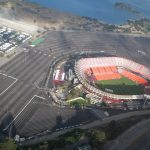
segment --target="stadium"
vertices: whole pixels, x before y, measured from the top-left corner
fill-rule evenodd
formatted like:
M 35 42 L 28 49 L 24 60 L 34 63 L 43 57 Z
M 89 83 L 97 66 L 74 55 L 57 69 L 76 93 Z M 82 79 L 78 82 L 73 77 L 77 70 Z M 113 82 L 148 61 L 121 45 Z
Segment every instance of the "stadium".
M 121 102 L 131 100 L 140 100 L 149 97 L 150 91 L 150 87 L 149 89 L 150 84 L 149 79 L 150 81 L 150 72 L 149 68 L 145 67 L 145 66 L 128 59 L 119 57 L 98 57 L 94 58 L 82 58 L 77 61 L 75 65 L 75 72 L 79 80 L 82 84 L 86 90 L 98 96 L 104 98 L 102 99 L 110 103 L 117 102 Z

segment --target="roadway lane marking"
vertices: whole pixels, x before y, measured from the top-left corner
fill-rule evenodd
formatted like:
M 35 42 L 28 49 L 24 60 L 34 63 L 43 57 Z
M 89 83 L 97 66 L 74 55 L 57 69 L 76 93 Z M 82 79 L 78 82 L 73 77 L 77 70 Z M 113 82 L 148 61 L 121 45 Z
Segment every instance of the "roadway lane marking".
M 18 117 L 26 108 L 31 102 L 31 100 L 32 102 L 34 98 L 37 97 L 42 99 L 46 99 L 45 98 L 37 95 L 34 95 L 29 101 L 23 108 L 16 116 L 9 124 L 7 127 L 3 129 L 3 131 L 7 130 L 11 125 Z
M 69 126 L 58 128 L 53 132 L 57 131 L 55 132 L 62 130 L 73 128 L 75 128 L 79 126 L 82 126 L 84 124 L 82 123 L 78 124 L 75 125 Z M 87 121 L 83 123 L 88 123 L 88 121 Z
M 1 96 L 11 87 L 18 81 L 18 79 L 14 77 L 10 76 L 9 76 L 5 74 L 0 73 L 0 74 L 13 79 L 14 80 L 16 80 L 10 84 L 7 88 L 0 93 L 0 97 Z

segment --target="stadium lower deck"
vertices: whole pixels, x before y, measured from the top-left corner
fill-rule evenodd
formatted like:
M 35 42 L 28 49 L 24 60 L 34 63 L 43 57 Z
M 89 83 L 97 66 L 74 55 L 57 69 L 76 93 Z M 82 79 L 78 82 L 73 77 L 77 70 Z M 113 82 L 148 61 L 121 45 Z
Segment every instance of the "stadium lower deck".
M 30 48 L 28 52 L 23 52 L 16 56 L 9 62 L 1 67 L 0 68 L 2 74 L 5 74 L 0 76 L 0 85 L 0 117 L 0 125 L 1 129 L 7 128 L 8 124 L 13 120 L 13 125 L 16 126 L 16 133 L 26 137 L 32 136 L 36 134 L 42 133 L 47 130 L 51 131 L 64 130 L 64 128 L 77 125 L 84 123 L 90 122 L 97 118 L 91 111 L 87 110 L 87 111 L 70 110 L 69 114 L 67 108 L 61 109 L 58 107 L 54 107 L 52 99 L 47 96 L 46 93 L 38 89 L 36 86 L 40 81 L 42 76 L 49 70 L 49 66 L 56 57 L 61 54 L 66 54 L 69 52 L 73 53 L 77 51 L 81 52 L 86 51 L 94 51 L 101 50 L 118 56 L 125 57 L 138 62 L 149 67 L 150 53 L 149 46 L 150 48 L 150 38 L 146 37 L 124 35 L 120 34 L 106 33 L 74 32 L 52 31 L 44 36 L 44 41 L 34 48 Z M 139 49 L 143 51 L 147 54 L 145 55 L 138 52 Z M 49 82 L 50 89 L 52 86 L 51 82 Z M 84 119 L 80 118 L 82 113 Z M 39 96 L 42 97 L 39 102 Z M 14 78 L 7 77 L 9 76 Z M 52 82 L 52 76 L 51 79 Z
M 129 70 L 128 70 L 125 68 L 113 66 L 107 66 L 103 67 L 91 67 L 85 70 L 85 75 L 86 73 L 87 78 L 90 82 L 94 82 L 96 85 L 96 87 L 104 91 L 109 92 L 114 94 L 127 95 L 137 95 L 144 94 L 144 87 L 149 85 L 149 82 L 145 79 L 139 75 L 137 75 Z

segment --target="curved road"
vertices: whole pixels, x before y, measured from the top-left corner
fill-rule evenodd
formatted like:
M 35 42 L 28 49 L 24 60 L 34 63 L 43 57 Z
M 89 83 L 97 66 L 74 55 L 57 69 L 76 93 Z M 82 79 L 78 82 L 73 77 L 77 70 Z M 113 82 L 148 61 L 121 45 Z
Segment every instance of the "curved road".
M 127 113 L 114 116 L 107 118 L 102 119 L 104 120 L 98 120 L 88 124 L 83 125 L 79 127 L 76 128 L 84 129 L 88 129 L 93 127 L 100 126 L 104 124 L 108 123 L 113 120 L 119 120 L 127 118 L 132 116 L 136 116 L 150 114 L 150 110 L 147 110 L 143 111 L 139 111 Z M 39 135 L 37 138 L 31 139 L 27 141 L 21 142 L 21 145 L 24 146 L 34 145 L 40 142 L 46 141 L 54 139 L 59 136 L 73 130 L 75 128 L 69 128 L 71 129 L 62 130 L 58 132 L 55 132 L 50 134 L 44 135 L 39 137 Z M 148 120 L 148 124 L 150 127 L 150 120 Z M 109 149 L 112 150 L 121 150 L 119 149 Z M 147 125 L 146 128 L 147 129 L 149 129 Z M 113 144 L 115 144 L 119 143 L 117 142 L 115 143 Z M 106 150 L 108 150 L 107 148 Z
M 140 136 L 142 137 L 140 137 L 126 149 L 124 150 L 149 150 L 150 146 L 150 129 L 148 132 L 144 133 L 145 134 Z
M 105 147 L 104 150 L 129 150 L 127 149 L 131 147 L 129 146 L 132 146 L 133 142 L 136 146 L 135 141 L 137 144 L 137 141 L 139 138 L 140 137 L 146 133 L 148 133 L 149 130 L 150 132 L 150 119 L 143 121 L 137 124 L 129 129 L 120 136 L 115 140 Z M 149 150 L 147 149 L 149 148 L 145 149 L 143 150 Z M 140 149 L 141 150 L 141 146 Z

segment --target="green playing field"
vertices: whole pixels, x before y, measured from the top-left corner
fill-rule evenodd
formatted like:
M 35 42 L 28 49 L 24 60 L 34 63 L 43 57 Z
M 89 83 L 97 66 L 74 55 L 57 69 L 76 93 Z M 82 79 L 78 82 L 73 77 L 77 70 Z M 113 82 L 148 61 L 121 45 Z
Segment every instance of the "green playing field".
M 120 95 L 134 95 L 143 94 L 144 92 L 144 90 L 142 86 L 131 80 L 125 77 L 120 78 L 122 79 L 107 80 L 97 81 L 95 83 L 98 88 L 104 91 L 108 92 L 110 90 L 114 91 L 112 93 Z

